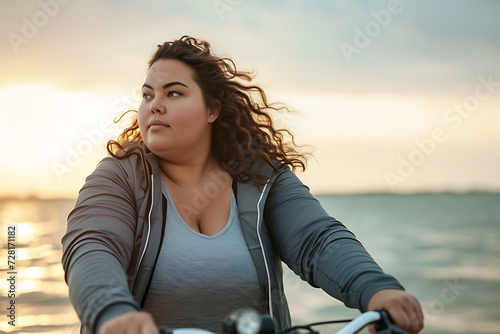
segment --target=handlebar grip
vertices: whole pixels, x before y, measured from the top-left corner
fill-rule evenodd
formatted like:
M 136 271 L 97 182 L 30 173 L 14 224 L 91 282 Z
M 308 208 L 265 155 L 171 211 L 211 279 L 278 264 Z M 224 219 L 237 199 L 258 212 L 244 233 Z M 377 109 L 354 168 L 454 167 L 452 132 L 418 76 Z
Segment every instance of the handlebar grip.
M 173 334 L 173 330 L 171 329 L 170 329 L 160 326 L 159 329 L 160 334 Z
M 384 310 L 379 310 L 380 315 L 380 319 L 378 322 L 378 326 L 376 326 L 377 330 L 376 334 L 409 334 L 403 330 L 395 325 L 388 312 Z

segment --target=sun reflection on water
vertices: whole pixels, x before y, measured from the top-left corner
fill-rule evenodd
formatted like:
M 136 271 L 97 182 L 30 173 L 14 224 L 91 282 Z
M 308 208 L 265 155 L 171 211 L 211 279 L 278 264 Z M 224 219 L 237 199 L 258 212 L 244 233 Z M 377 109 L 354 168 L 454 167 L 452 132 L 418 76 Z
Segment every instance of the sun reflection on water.
M 15 245 L 16 295 L 15 299 L 16 311 L 16 326 L 11 326 L 5 321 L 0 322 L 0 332 L 33 333 L 78 333 L 78 319 L 68 299 L 68 289 L 64 281 L 61 260 L 61 246 L 60 241 L 65 229 L 65 218 L 72 201 L 44 201 L 28 200 L 26 201 L 0 201 L 0 225 L 1 231 L 7 231 L 7 226 L 11 225 L 15 226 L 16 232 L 15 240 L 11 243 Z M 7 301 L 7 286 L 3 283 L 0 287 L 3 299 Z M 7 263 L 7 252 L 3 251 L 0 255 L 0 263 Z M 2 241 L 2 248 L 6 249 L 5 241 Z

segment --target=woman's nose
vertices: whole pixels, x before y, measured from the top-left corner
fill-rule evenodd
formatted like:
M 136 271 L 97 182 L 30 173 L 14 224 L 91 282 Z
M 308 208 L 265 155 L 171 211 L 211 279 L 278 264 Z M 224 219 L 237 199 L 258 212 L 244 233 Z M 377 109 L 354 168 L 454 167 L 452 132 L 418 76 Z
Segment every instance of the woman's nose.
M 164 113 L 166 112 L 166 108 L 163 102 L 157 97 L 155 97 L 152 102 L 151 105 L 151 113 Z

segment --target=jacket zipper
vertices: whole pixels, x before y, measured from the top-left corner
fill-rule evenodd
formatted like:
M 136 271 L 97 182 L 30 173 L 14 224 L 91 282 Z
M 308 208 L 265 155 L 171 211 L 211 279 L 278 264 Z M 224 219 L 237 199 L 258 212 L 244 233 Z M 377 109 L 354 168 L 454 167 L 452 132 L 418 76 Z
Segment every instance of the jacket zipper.
M 268 283 L 268 304 L 270 316 L 273 317 L 272 296 L 271 281 L 269 268 L 268 266 L 266 253 L 263 244 L 260 232 L 261 223 L 260 225 L 261 219 L 260 204 L 266 189 L 268 185 L 269 180 L 268 180 L 263 189 L 257 204 L 257 234 L 259 241 L 260 246 L 264 260 Z
M 260 227 L 261 217 L 260 204 L 262 200 L 263 196 L 268 185 L 269 180 L 264 186 L 257 204 L 257 233 L 264 261 L 268 283 L 268 304 L 270 316 L 274 317 L 273 313 L 272 298 L 271 280 L 270 276 L 270 272 L 267 260 L 267 256 L 264 248 L 260 231 L 261 231 Z M 153 175 L 151 175 L 151 203 L 149 212 L 148 217 L 148 230 L 145 244 L 143 252 L 140 258 L 136 270 L 136 274 L 139 269 L 148 246 L 150 233 L 151 229 L 151 215 L 153 207 L 154 199 L 154 190 Z
M 140 257 L 136 270 L 136 275 L 137 275 L 139 268 L 148 246 L 151 229 L 151 215 L 153 207 L 154 199 L 154 190 L 153 175 L 151 175 L 151 201 L 150 208 L 148 216 L 148 230 L 145 244 L 144 249 L 141 256 Z

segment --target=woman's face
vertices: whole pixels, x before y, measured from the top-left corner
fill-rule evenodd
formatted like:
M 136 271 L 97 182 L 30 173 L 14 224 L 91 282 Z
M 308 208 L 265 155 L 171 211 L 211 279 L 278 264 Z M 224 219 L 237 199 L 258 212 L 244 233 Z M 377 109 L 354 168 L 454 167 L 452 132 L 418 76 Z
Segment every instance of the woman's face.
M 193 71 L 188 65 L 180 61 L 172 59 L 160 59 L 152 65 L 145 79 L 142 89 L 143 98 L 138 111 L 138 122 L 142 138 L 146 146 L 155 154 L 166 159 L 170 157 L 183 158 L 195 157 L 210 148 L 211 140 L 211 124 L 217 119 L 218 113 L 217 109 L 210 110 L 205 104 L 201 89 L 193 78 Z

